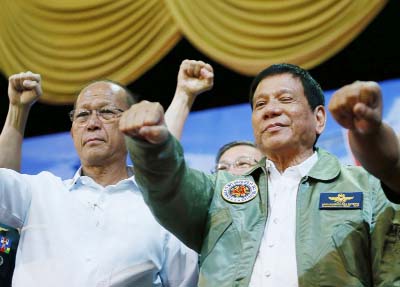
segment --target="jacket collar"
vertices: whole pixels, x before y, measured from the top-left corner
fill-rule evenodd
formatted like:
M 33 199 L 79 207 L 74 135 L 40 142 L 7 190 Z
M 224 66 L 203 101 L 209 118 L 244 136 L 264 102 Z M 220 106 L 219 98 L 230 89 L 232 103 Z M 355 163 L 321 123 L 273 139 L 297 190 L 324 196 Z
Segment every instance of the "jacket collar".
M 263 157 L 256 165 L 247 172 L 242 175 L 246 176 L 251 175 L 254 173 L 258 173 L 263 171 L 266 172 L 266 157 Z
M 336 157 L 325 150 L 317 147 L 318 159 L 317 163 L 313 166 L 308 175 L 308 176 L 317 180 L 323 181 L 327 181 L 331 180 L 335 178 L 339 175 L 341 167 L 339 160 Z
M 339 175 L 340 171 L 340 163 L 336 157 L 325 150 L 320 148 L 316 148 L 318 156 L 318 160 L 314 166 L 313 166 L 307 176 L 318 180 L 323 181 L 327 181 L 331 180 L 335 178 Z M 256 172 L 261 172 L 260 168 L 261 169 L 265 170 L 266 164 L 266 158 L 264 157 L 258 162 L 259 163 L 246 173 L 243 175 L 250 175 Z

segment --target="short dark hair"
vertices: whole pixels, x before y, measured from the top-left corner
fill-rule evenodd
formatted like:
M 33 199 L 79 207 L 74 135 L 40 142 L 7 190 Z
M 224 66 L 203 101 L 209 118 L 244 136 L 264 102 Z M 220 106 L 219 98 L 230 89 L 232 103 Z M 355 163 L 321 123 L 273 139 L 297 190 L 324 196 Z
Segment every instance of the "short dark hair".
M 296 65 L 285 63 L 272 65 L 260 72 L 254 79 L 250 87 L 250 93 L 249 97 L 251 108 L 253 108 L 253 100 L 255 91 L 262 80 L 268 77 L 283 74 L 291 74 L 294 78 L 298 78 L 301 82 L 303 87 L 306 98 L 312 111 L 319 105 L 325 106 L 325 100 L 323 91 L 317 81 L 305 70 Z
M 249 141 L 233 141 L 224 145 L 218 150 L 215 162 L 218 163 L 222 155 L 228 150 L 233 147 L 241 145 L 245 145 L 257 148 L 257 147 L 253 142 Z
M 100 80 L 95 80 L 91 81 L 88 83 L 83 87 L 82 87 L 78 93 L 78 95 L 74 102 L 74 109 L 76 108 L 76 104 L 78 97 L 84 89 L 95 83 L 101 82 L 110 83 L 116 85 L 125 91 L 126 95 L 126 102 L 128 106 L 128 108 L 134 104 L 138 103 L 140 98 L 141 97 L 137 94 L 133 93 L 125 86 L 119 83 L 112 80 L 106 79 L 102 79 Z

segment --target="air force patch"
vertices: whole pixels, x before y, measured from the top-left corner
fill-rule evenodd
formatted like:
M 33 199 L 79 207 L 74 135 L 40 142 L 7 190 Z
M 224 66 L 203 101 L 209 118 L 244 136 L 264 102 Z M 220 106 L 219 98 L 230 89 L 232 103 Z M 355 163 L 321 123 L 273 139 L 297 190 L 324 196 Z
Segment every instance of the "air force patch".
M 239 180 L 235 180 L 228 183 L 223 187 L 222 192 L 222 197 L 227 201 L 231 203 L 244 203 L 249 201 L 255 198 L 258 192 L 258 188 L 256 184 L 252 181 L 244 179 Z
M 321 193 L 320 196 L 319 209 L 362 209 L 363 199 L 363 192 L 347 192 L 345 193 Z

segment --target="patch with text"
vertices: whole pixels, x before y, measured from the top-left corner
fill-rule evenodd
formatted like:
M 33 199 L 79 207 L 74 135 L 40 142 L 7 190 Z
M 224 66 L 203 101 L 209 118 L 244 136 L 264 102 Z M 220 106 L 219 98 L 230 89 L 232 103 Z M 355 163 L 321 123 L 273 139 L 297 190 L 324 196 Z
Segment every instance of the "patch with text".
M 244 179 L 240 180 L 235 180 L 228 183 L 223 187 L 222 192 L 222 197 L 227 201 L 231 203 L 244 203 L 249 201 L 256 197 L 258 192 L 258 188 L 256 184 L 252 181 Z
M 341 192 L 337 193 L 320 193 L 319 209 L 362 209 L 363 199 L 363 192 Z

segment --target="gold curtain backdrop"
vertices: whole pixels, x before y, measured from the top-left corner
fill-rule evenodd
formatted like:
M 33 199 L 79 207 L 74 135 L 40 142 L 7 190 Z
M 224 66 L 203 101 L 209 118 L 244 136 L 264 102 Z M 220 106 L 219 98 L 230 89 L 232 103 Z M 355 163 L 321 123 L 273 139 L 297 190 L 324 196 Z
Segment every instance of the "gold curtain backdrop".
M 253 75 L 273 63 L 287 62 L 299 65 L 305 68 L 312 68 L 332 56 L 346 45 L 360 33 L 385 5 L 387 1 L 377 0 L 298 0 L 283 1 L 231 0 L 222 1 L 208 0 L 198 1 L 176 0 L 165 0 L 175 20 L 183 34 L 200 50 L 211 58 L 240 73 L 247 75 Z
M 244 75 L 253 75 L 272 63 L 288 62 L 311 68 L 328 59 L 354 39 L 381 10 L 387 2 L 386 0 L 294 0 L 283 1 L 269 0 L 87 0 L 71 0 L 67 1 L 53 0 L 0 0 L 0 69 L 6 76 L 28 70 L 41 74 L 45 93 L 42 101 L 55 104 L 73 103 L 78 90 L 86 83 L 92 80 L 105 78 L 127 84 L 135 80 L 146 72 L 173 48 L 183 35 L 198 49 L 217 62 Z
M 0 0 L 2 4 L 0 12 L 0 67 L 6 76 L 22 71 L 30 70 L 42 75 L 44 93 L 42 101 L 53 103 L 72 103 L 75 99 L 76 94 L 85 83 L 95 79 L 107 78 L 126 84 L 137 78 L 147 71 L 175 46 L 181 37 L 178 28 L 163 2 L 158 0 L 118 0 L 114 1 L 102 0 L 70 0 L 66 1 L 52 0 Z

